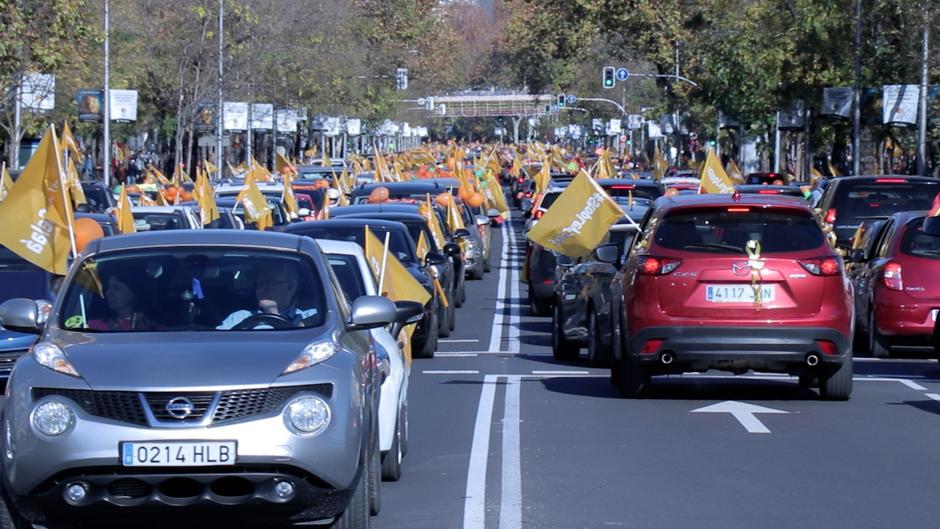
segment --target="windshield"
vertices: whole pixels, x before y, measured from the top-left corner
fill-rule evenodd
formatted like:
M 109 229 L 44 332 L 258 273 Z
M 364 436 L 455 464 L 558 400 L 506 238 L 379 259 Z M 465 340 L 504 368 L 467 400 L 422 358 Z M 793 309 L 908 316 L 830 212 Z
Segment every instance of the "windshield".
M 138 231 L 155 231 L 181 229 L 189 229 L 190 227 L 180 213 L 147 213 L 134 211 L 133 214 L 135 221 L 135 229 Z
M 635 199 L 644 199 L 647 204 L 662 195 L 662 189 L 657 186 L 640 186 L 629 184 L 617 184 L 603 187 L 604 189 L 613 199 L 619 203 L 625 203 L 631 196 Z
M 761 253 L 771 253 L 801 251 L 817 248 L 825 244 L 824 236 L 817 222 L 807 213 L 800 211 L 727 211 L 734 208 L 722 208 L 688 212 L 680 211 L 667 216 L 661 221 L 655 234 L 655 244 L 662 248 L 695 252 L 744 253 L 745 244 L 751 240 L 756 240 L 761 244 Z
M 840 224 L 867 218 L 886 218 L 899 211 L 929 210 L 933 200 L 940 188 L 940 182 L 876 183 L 858 183 L 850 185 L 846 182 L 840 185 L 832 207 L 837 210 L 837 218 Z
M 923 219 L 918 219 L 908 224 L 901 241 L 900 250 L 903 254 L 919 257 L 934 259 L 940 259 L 940 236 L 928 234 L 923 231 Z
M 219 248 L 152 249 L 134 250 L 85 259 L 66 290 L 58 324 L 65 329 L 92 332 L 143 332 L 295 329 L 322 325 L 327 306 L 318 272 L 308 261 L 296 255 L 266 250 Z
M 363 227 L 354 226 L 350 227 L 328 226 L 318 226 L 313 222 L 313 226 L 305 227 L 301 230 L 290 230 L 294 233 L 318 239 L 324 239 L 354 242 L 364 248 L 365 232 Z M 370 230 L 383 243 L 388 232 L 390 251 L 403 263 L 409 263 L 416 264 L 415 243 L 406 232 L 395 229 L 391 230 L 370 226 Z

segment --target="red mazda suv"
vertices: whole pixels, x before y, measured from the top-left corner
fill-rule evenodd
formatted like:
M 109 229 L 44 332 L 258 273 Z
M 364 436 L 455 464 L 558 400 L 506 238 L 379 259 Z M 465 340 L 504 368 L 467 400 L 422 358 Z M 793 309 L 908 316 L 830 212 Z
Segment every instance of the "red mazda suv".
M 614 359 L 611 378 L 626 398 L 640 396 L 648 390 L 652 376 L 716 369 L 740 374 L 753 370 L 785 373 L 798 376 L 802 386 L 810 387 L 817 382 L 822 399 L 847 401 L 852 391 L 852 357 L 853 315 L 852 286 L 845 275 L 843 261 L 828 242 L 819 221 L 805 201 L 790 196 L 736 195 L 689 195 L 660 199 L 644 220 L 625 263 L 612 285 L 614 301 Z

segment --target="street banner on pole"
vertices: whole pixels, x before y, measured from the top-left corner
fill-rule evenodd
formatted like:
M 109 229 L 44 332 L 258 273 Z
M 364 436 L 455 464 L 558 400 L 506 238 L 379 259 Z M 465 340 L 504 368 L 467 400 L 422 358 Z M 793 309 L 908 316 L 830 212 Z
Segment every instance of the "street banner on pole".
M 109 91 L 110 97 L 110 115 L 111 121 L 124 122 L 137 121 L 138 92 L 135 90 L 122 90 L 112 89 Z
M 273 104 L 252 104 L 251 111 L 252 117 L 251 121 L 252 123 L 251 128 L 254 130 L 271 130 L 273 127 Z
M 241 131 L 247 130 L 248 126 L 248 102 L 225 102 L 223 105 L 223 126 L 224 130 Z
M 853 89 L 850 87 L 825 87 L 823 91 L 822 107 L 820 111 L 821 115 L 833 116 L 843 118 L 848 118 L 852 115 Z
M 99 89 L 88 89 L 84 90 L 79 90 L 76 94 L 76 103 L 78 110 L 78 118 L 79 122 L 97 122 L 99 123 L 103 121 L 103 91 Z
M 908 124 L 912 125 L 917 123 L 917 118 L 919 101 L 920 89 L 919 85 L 883 85 L 883 124 Z

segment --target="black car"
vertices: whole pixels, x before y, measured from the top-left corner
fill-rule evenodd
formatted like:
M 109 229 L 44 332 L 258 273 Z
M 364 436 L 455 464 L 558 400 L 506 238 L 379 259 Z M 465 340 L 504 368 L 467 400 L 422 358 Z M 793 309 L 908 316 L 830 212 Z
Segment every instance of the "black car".
M 366 226 L 382 241 L 389 233 L 389 250 L 427 291 L 432 296 L 425 306 L 424 314 L 412 337 L 412 347 L 415 357 L 433 358 L 438 342 L 438 316 L 440 312 L 440 301 L 431 279 L 430 265 L 436 264 L 418 261 L 415 244 L 406 225 L 399 222 L 375 219 L 349 218 L 340 218 L 327 220 L 295 223 L 286 228 L 286 232 L 315 238 L 355 242 L 364 248 Z
M 376 188 L 383 187 L 388 190 L 390 199 L 424 198 L 429 195 L 432 199 L 441 193 L 446 192 L 456 195 L 459 191 L 460 182 L 455 179 L 422 179 L 405 182 L 390 182 L 363 184 L 353 189 L 350 200 L 352 204 L 366 203 L 371 192 Z
M 96 181 L 82 181 L 81 186 L 86 199 L 86 205 L 80 209 L 80 211 L 90 213 L 98 213 L 102 214 L 107 213 L 109 209 L 116 207 L 116 201 L 111 191 L 102 182 Z
M 763 185 L 757 184 L 755 185 L 739 185 L 735 188 L 738 193 L 743 194 L 754 194 L 771 196 L 775 195 L 780 196 L 791 196 L 801 198 L 806 198 L 800 187 L 791 185 Z
M 899 211 L 929 210 L 934 199 L 940 191 L 940 181 L 932 178 L 909 176 L 857 176 L 836 178 L 831 180 L 821 198 L 818 207 L 821 211 L 825 222 L 832 226 L 836 237 L 836 242 L 839 247 L 849 247 L 857 228 L 866 221 L 884 219 Z
M 425 259 L 427 263 L 435 265 L 440 275 L 440 281 L 448 300 L 447 307 L 441 306 L 441 311 L 439 315 L 439 333 L 441 337 L 448 337 L 456 325 L 456 301 L 458 297 L 458 275 L 454 269 L 452 260 L 447 258 L 460 253 L 460 248 L 457 244 L 450 242 L 446 243 L 442 249 L 438 247 L 424 216 L 416 212 L 411 213 L 360 211 L 361 207 L 369 210 L 369 206 L 350 206 L 332 209 L 331 213 L 336 218 L 380 219 L 400 222 L 406 226 L 413 240 L 417 241 L 423 233 L 430 250 Z

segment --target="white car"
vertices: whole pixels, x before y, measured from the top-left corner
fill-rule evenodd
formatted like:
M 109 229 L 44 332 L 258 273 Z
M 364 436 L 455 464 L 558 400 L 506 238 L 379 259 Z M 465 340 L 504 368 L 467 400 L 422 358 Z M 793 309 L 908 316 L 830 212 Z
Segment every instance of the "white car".
M 381 386 L 379 417 L 379 432 L 383 480 L 396 481 L 401 477 L 401 461 L 407 450 L 408 434 L 408 384 L 411 368 L 410 358 L 406 358 L 399 344 L 386 326 L 370 330 L 377 348 L 385 351 L 389 362 L 387 375 Z M 349 302 L 362 295 L 376 295 L 378 290 L 371 270 L 360 246 L 352 242 L 316 239 L 327 258 Z M 380 358 L 385 356 L 378 350 Z
M 132 206 L 131 211 L 135 221 L 135 228 L 137 232 L 182 229 L 202 229 L 202 223 L 197 209 L 190 206 Z

